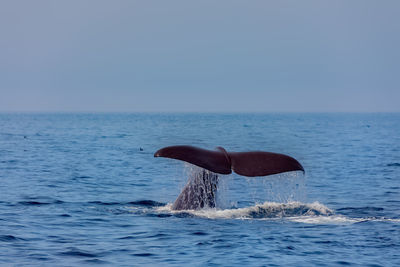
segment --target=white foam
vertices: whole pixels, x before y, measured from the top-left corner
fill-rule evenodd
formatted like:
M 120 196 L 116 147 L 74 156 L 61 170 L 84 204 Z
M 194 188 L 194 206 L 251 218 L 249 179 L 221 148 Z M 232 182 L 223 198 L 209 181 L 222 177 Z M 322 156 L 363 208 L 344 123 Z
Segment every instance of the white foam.
M 303 223 L 312 224 L 351 224 L 359 222 L 360 222 L 364 219 L 349 218 L 341 215 L 332 215 L 330 216 L 304 216 L 294 217 L 288 218 L 290 221 Z
M 265 202 L 265 203 L 245 208 L 231 209 L 219 209 L 215 208 L 196 210 L 190 210 L 178 211 L 172 210 L 172 204 L 157 208 L 157 211 L 161 212 L 182 213 L 188 213 L 198 217 L 213 219 L 268 219 L 288 217 L 309 216 L 314 216 L 323 215 L 325 216 L 333 214 L 333 211 L 321 204 L 317 202 L 306 204 L 298 202 L 283 203 L 271 202 Z
M 272 220 L 283 219 L 294 222 L 309 224 L 324 224 L 343 225 L 366 222 L 383 222 L 400 223 L 400 219 L 385 218 L 383 217 L 378 218 L 374 217 L 362 218 L 352 218 L 336 214 L 330 209 L 318 202 L 311 203 L 291 202 L 287 203 L 265 202 L 266 203 L 254 205 L 250 207 L 233 209 L 221 209 L 213 208 L 197 210 L 172 210 L 172 204 L 168 204 L 164 206 L 155 208 L 155 211 L 160 213 L 179 214 L 189 214 L 200 218 L 217 219 L 231 219 L 254 220 Z
M 312 224 L 351 224 L 363 222 L 389 222 L 400 223 L 400 219 L 382 218 L 351 218 L 341 215 L 333 215 L 331 216 L 309 216 L 293 217 L 288 219 L 295 222 L 296 222 Z

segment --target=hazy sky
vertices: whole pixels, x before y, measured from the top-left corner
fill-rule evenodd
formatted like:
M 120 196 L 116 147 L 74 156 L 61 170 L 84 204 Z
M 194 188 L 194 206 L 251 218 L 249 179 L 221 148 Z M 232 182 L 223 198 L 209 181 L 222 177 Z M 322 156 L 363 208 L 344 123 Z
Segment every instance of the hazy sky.
M 0 111 L 179 111 L 230 112 L 255 111 L 260 112 L 303 111 L 400 111 L 400 0 L 322 1 L 266 1 L 241 0 L 183 1 L 104 1 L 100 0 L 86 1 L 30 1 L 1 0 L 0 5 Z

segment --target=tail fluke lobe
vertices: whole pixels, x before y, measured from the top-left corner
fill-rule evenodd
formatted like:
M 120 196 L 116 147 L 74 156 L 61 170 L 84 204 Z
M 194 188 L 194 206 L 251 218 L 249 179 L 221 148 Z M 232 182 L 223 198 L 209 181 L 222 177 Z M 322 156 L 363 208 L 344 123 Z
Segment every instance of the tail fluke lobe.
M 229 174 L 232 172 L 230 163 L 225 155 L 222 151 L 213 151 L 199 148 L 191 146 L 171 146 L 160 149 L 154 155 L 154 157 L 163 157 L 181 160 L 195 165 L 211 171 L 215 173 L 224 174 Z
M 231 166 L 234 172 L 241 175 L 250 177 L 271 175 L 285 172 L 294 171 L 304 171 L 304 169 L 300 163 L 295 159 L 289 156 L 282 154 L 267 152 L 257 151 L 252 152 L 228 152 L 231 162 Z

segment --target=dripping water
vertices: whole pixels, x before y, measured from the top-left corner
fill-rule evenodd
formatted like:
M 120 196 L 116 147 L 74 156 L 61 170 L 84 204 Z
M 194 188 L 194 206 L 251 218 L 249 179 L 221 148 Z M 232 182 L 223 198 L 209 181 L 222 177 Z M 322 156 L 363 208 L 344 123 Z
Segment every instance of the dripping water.
M 233 173 L 229 175 L 218 175 L 212 172 L 196 166 L 187 163 L 185 164 L 184 177 L 188 180 L 185 186 L 190 188 L 184 197 L 186 201 L 192 200 L 197 207 L 215 207 L 223 209 L 248 207 L 263 203 L 267 201 L 279 203 L 302 202 L 305 203 L 307 199 L 306 194 L 305 177 L 302 172 L 290 172 L 270 176 L 256 177 L 245 177 Z

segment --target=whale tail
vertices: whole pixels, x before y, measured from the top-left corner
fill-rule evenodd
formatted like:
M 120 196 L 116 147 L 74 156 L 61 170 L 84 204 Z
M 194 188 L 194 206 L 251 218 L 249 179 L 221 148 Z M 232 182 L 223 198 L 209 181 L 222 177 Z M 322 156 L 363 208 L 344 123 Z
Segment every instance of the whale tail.
M 233 171 L 238 174 L 250 177 L 269 175 L 292 171 L 304 171 L 304 169 L 300 163 L 295 159 L 289 156 L 283 154 L 259 151 L 243 152 L 227 152 L 223 147 L 218 147 L 216 151 L 208 150 L 190 146 L 170 146 L 158 150 L 154 155 L 154 157 L 163 157 L 181 160 L 195 165 L 216 173 L 223 174 L 229 174 Z
M 200 209 L 206 207 L 215 208 L 217 186 L 218 182 L 218 174 L 229 174 L 233 171 L 241 175 L 250 177 L 271 175 L 284 172 L 300 170 L 304 172 L 304 169 L 298 161 L 291 157 L 286 155 L 275 153 L 258 151 L 246 152 L 227 152 L 223 147 L 217 147 L 216 151 L 207 150 L 191 146 L 170 146 L 158 150 L 153 157 L 163 157 L 181 160 L 198 166 L 204 169 L 195 174 L 188 182 L 174 203 L 171 209 L 178 210 L 187 210 Z

